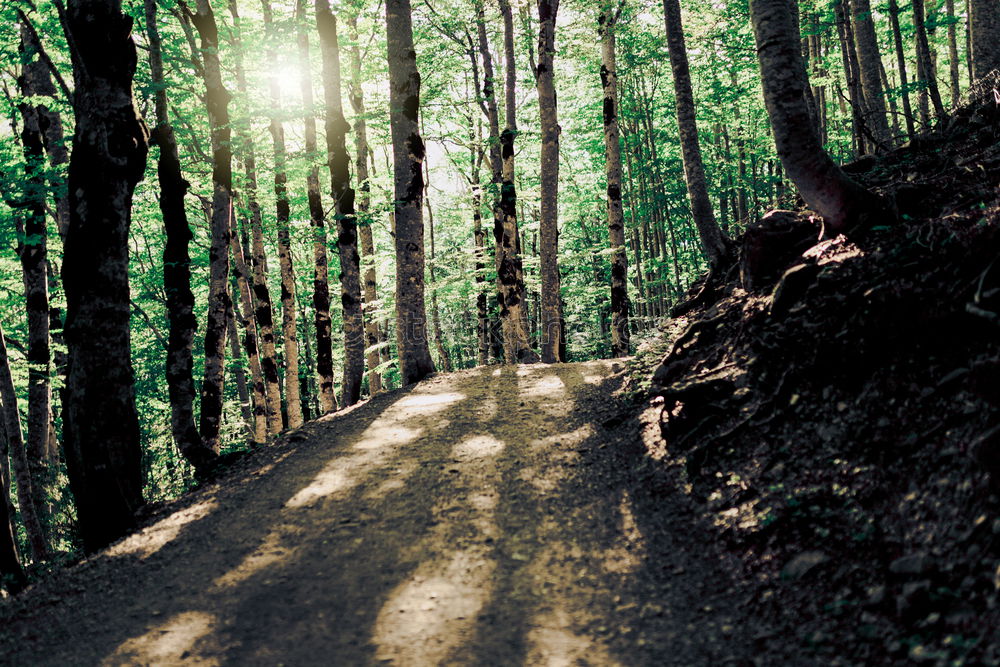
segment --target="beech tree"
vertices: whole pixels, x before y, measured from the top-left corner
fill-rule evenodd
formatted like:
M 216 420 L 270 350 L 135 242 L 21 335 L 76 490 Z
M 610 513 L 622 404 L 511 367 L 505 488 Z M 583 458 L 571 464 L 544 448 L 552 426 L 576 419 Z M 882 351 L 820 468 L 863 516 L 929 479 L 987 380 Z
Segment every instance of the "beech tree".
M 128 532 L 135 524 L 134 512 L 144 503 L 138 418 L 136 411 L 129 325 L 128 237 L 134 189 L 143 175 L 147 156 L 147 130 L 137 113 L 131 90 L 137 62 L 136 48 L 131 35 L 132 19 L 122 12 L 120 0 L 71 0 L 67 7 L 66 24 L 76 85 L 73 102 L 76 123 L 69 169 L 70 222 L 65 244 L 63 274 L 67 302 L 66 339 L 68 358 L 67 384 L 63 414 L 66 462 L 78 516 L 80 534 L 86 551 L 97 550 Z M 210 412 L 207 441 L 213 450 L 218 449 Z M 219 380 L 217 407 L 221 413 L 221 374 L 210 374 L 208 380 Z M 218 341 L 224 343 L 225 309 L 223 303 Z
M 424 144 L 419 132 L 420 82 L 413 42 L 411 7 L 409 0 L 386 0 L 386 20 L 388 61 L 390 81 L 390 117 L 394 162 L 394 230 L 396 254 L 396 330 L 401 379 L 404 385 L 417 382 L 435 371 L 427 339 L 424 291 L 424 256 L 423 243 L 424 229 L 422 216 Z
M 992 0 L 969 0 L 970 15 L 969 20 L 971 39 L 971 57 L 974 76 L 978 79 L 986 76 L 992 71 L 1000 68 L 1000 4 Z
M 786 172 L 795 184 L 806 203 L 823 217 L 827 230 L 835 233 L 846 231 L 861 221 L 861 217 L 881 210 L 877 198 L 846 175 L 833 161 L 820 144 L 811 123 L 803 92 L 807 84 L 801 54 L 797 26 L 794 21 L 789 0 L 751 0 L 751 13 L 765 101 L 773 129 L 777 151 Z
M 558 123 L 554 68 L 556 18 L 560 0 L 537 0 L 539 25 L 538 48 L 538 61 L 536 69 L 536 79 L 541 127 L 540 212 L 541 300 L 541 360 L 546 363 L 561 362 L 560 348 L 563 332 L 561 294 L 558 255 L 559 232 L 558 225 L 559 141 L 561 130 Z

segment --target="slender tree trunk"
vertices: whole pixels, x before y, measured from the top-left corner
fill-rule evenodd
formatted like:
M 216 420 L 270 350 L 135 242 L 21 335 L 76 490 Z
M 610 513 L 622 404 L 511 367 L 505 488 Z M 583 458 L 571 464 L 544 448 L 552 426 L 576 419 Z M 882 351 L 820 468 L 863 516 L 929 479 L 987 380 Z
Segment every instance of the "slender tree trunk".
M 426 184 L 429 180 L 429 164 L 425 158 L 425 205 L 428 215 L 428 221 L 427 225 L 430 255 L 428 264 L 431 287 L 431 311 L 434 342 L 438 352 L 439 364 L 444 372 L 452 372 L 451 358 L 443 342 L 437 297 L 435 267 L 435 242 L 433 209 L 427 196 L 427 188 Z
M 44 530 L 36 504 L 31 475 L 29 457 L 22 433 L 16 392 L 11 372 L 4 332 L 0 326 L 0 407 L 15 479 L 17 483 L 17 496 L 22 522 L 25 528 L 34 562 L 41 562 L 48 558 L 49 552 Z M 4 520 L 10 516 L 5 514 Z
M 903 113 L 907 128 L 907 136 L 911 138 L 915 135 L 914 117 L 911 106 L 907 76 L 905 56 L 902 39 L 899 20 L 900 9 L 896 0 L 889 0 L 889 11 L 890 25 L 893 38 L 902 94 Z
M 157 25 L 156 0 L 144 0 L 151 77 L 155 91 L 154 104 L 157 124 L 151 135 L 151 144 L 159 146 L 158 173 L 160 192 L 159 202 L 166 238 L 163 253 L 163 277 L 169 327 L 166 366 L 166 376 L 171 407 L 171 426 L 175 443 L 184 457 L 199 470 L 210 466 L 217 458 L 217 452 L 206 446 L 199 435 L 194 416 L 195 387 L 193 377 L 193 347 L 197 321 L 194 313 L 195 301 L 190 284 L 190 268 L 189 243 L 193 237 L 188 222 L 184 200 L 188 187 L 181 170 L 176 139 L 168 117 L 168 102 L 164 77 L 160 34 Z
M 373 349 L 382 341 L 375 312 L 375 304 L 377 300 L 377 281 L 375 269 L 375 251 L 372 227 L 370 185 L 368 163 L 368 152 L 366 113 L 361 80 L 361 55 L 360 40 L 357 29 L 356 17 L 350 16 L 348 22 L 353 40 L 351 52 L 351 74 L 350 101 L 355 115 L 356 153 L 355 162 L 359 190 L 358 205 L 361 254 L 364 261 L 363 288 L 364 344 L 367 349 L 366 362 L 368 367 L 369 393 L 375 395 L 382 391 L 382 375 L 375 370 L 380 364 L 378 350 Z
M 925 15 L 924 0 L 913 0 L 914 23 L 919 69 L 919 76 L 924 87 L 921 94 L 929 96 L 935 111 L 935 115 L 939 118 L 944 115 L 944 109 L 934 74 L 934 70 L 925 22 Z
M 984 77 L 992 71 L 1000 68 L 1000 4 L 995 0 L 970 0 L 970 16 L 969 23 L 973 72 L 976 79 Z
M 326 106 L 326 137 L 332 194 L 335 204 L 338 233 L 338 247 L 341 269 L 341 292 L 345 353 L 342 398 L 343 406 L 351 406 L 359 400 L 364 370 L 364 327 L 361 297 L 360 259 L 358 251 L 357 222 L 355 215 L 355 190 L 351 187 L 349 169 L 351 160 L 346 145 L 346 134 L 351 129 L 344 116 L 342 105 L 340 53 L 336 19 L 331 12 L 328 0 L 317 0 L 315 7 L 323 60 L 324 91 Z
M 245 128 L 237 130 L 237 139 L 246 179 L 244 197 L 250 213 L 251 231 L 251 253 L 246 258 L 252 271 L 254 308 L 251 312 L 259 330 L 260 357 L 265 386 L 267 404 L 266 410 L 268 433 L 274 436 L 282 430 L 281 390 L 275 341 L 273 305 L 267 281 L 267 266 L 261 210 L 259 204 L 257 166 L 254 142 L 249 130 Z M 249 96 L 243 59 L 241 21 L 236 0 L 230 0 L 228 5 L 234 24 L 232 38 L 237 91 L 241 98 L 248 100 Z
M 946 14 L 948 18 L 947 35 L 949 59 L 949 73 L 951 105 L 953 108 L 957 106 L 961 95 L 960 80 L 960 68 L 958 56 L 957 30 L 955 12 L 955 0 L 946 0 Z
M 541 137 L 540 193 L 540 263 L 542 302 L 541 358 L 544 363 L 560 363 L 559 345 L 562 335 L 562 312 L 558 250 L 558 235 L 559 136 L 561 129 L 558 123 L 556 94 L 554 76 L 555 32 L 559 0 L 537 0 L 539 18 L 538 61 L 535 75 L 539 102 Z
M 67 302 L 66 341 L 68 352 L 68 373 L 64 422 L 65 454 L 84 549 L 89 552 L 103 547 L 128 532 L 135 525 L 134 512 L 143 504 L 140 442 L 134 390 L 129 327 L 128 242 L 133 190 L 143 175 L 147 156 L 147 131 L 136 112 L 131 90 L 138 56 L 131 35 L 132 19 L 122 13 L 120 0 L 70 0 L 65 23 L 75 46 L 72 52 L 75 87 L 73 100 L 76 124 L 69 170 L 70 222 L 65 245 L 63 269 Z
M 869 192 L 850 179 L 830 158 L 820 145 L 811 125 L 802 92 L 807 84 L 798 46 L 797 27 L 792 20 L 788 0 L 751 0 L 751 14 L 757 47 L 766 106 L 772 123 L 777 150 L 785 170 L 797 187 L 806 203 L 823 217 L 828 230 L 835 233 L 848 230 L 870 214 L 881 210 L 881 203 Z
M 318 390 L 319 408 L 321 414 L 332 412 L 338 408 L 334 390 L 332 344 L 332 331 L 328 275 L 327 237 L 325 227 L 325 216 L 320 191 L 316 121 L 314 111 L 309 41 L 306 19 L 306 0 L 296 0 L 296 17 L 300 75 L 300 89 L 305 110 L 304 129 L 305 150 L 310 162 L 307 178 L 307 196 L 313 240 L 313 303 L 316 337 L 316 368 L 319 384 Z
M 267 59 L 271 72 L 269 79 L 270 99 L 271 103 L 269 129 L 272 138 L 274 161 L 274 185 L 279 252 L 282 282 L 281 291 L 284 341 L 285 393 L 287 424 L 288 428 L 298 428 L 303 422 L 300 388 L 298 344 L 296 329 L 297 311 L 295 293 L 296 289 L 290 247 L 290 206 L 287 190 L 287 158 L 283 125 L 279 117 L 282 103 L 280 83 L 277 72 L 277 48 L 275 43 L 279 36 L 274 24 L 269 0 L 262 0 L 263 17 L 268 40 Z
M 872 13 L 869 0 L 851 0 L 854 32 L 859 60 L 862 87 L 865 99 L 866 123 L 873 136 L 875 143 L 884 148 L 888 147 L 891 139 L 886 118 L 886 110 L 879 70 L 881 61 Z
M 424 292 L 424 260 L 423 241 L 424 229 L 422 213 L 424 144 L 419 132 L 420 75 L 417 70 L 413 39 L 410 0 L 386 0 L 387 49 L 390 78 L 390 121 L 394 156 L 396 279 L 397 340 L 401 379 L 404 385 L 419 381 L 435 371 L 427 340 Z
M 485 155 L 482 145 L 482 123 L 478 118 L 474 123 L 470 115 L 470 181 L 472 201 L 475 282 L 477 287 L 476 295 L 477 313 L 477 362 L 480 366 L 489 364 L 489 320 L 487 308 L 487 292 L 485 272 L 486 266 L 485 232 L 482 225 L 482 193 L 480 172 Z
M 679 0 L 663 0 L 668 46 L 677 100 L 676 108 L 685 174 L 692 213 L 701 241 L 705 255 L 713 272 L 721 269 L 731 261 L 731 244 L 717 224 L 709 197 L 700 148 L 688 62 L 683 33 Z
M 237 304 L 234 299 L 227 320 L 227 337 L 229 342 L 231 359 L 235 362 L 241 362 L 234 364 L 238 395 L 240 402 L 241 416 L 244 424 L 247 437 L 256 441 L 255 434 L 254 406 L 251 400 L 250 393 L 247 385 L 246 374 L 242 364 L 240 344 L 236 322 L 238 318 L 242 319 Z M 266 427 L 260 432 L 266 434 Z
M 0 580 L 9 594 L 15 594 L 22 590 L 26 582 L 15 537 L 14 515 L 10 500 L 10 484 L 9 475 L 3 474 L 0 470 Z M 7 441 L 2 421 L 0 419 L 0 461 L 6 462 L 8 458 Z
M 244 332 L 243 345 L 247 357 L 251 380 L 253 400 L 252 439 L 255 444 L 262 444 L 266 442 L 268 433 L 267 404 L 265 381 L 260 357 L 257 332 L 254 320 L 248 314 L 253 312 L 250 270 L 247 265 L 242 245 L 240 242 L 234 214 L 231 223 L 231 250 L 236 283 L 243 312 L 234 304 L 232 309 L 235 318 Z
M 24 220 L 17 251 L 22 268 L 28 340 L 27 358 L 28 368 L 28 415 L 26 448 L 35 507 L 40 516 L 43 532 L 48 512 L 48 489 L 51 476 L 49 439 L 51 415 L 51 357 L 49 339 L 50 312 L 49 307 L 46 208 L 47 190 L 43 126 L 47 121 L 45 105 L 29 101 L 46 95 L 46 88 L 52 89 L 47 67 L 39 58 L 33 31 L 26 22 L 21 25 L 21 51 L 23 66 L 18 82 L 24 100 L 18 105 L 22 120 L 21 142 L 25 160 L 25 187 L 18 217 Z
M 603 120 L 606 161 L 609 243 L 612 252 L 611 264 L 611 352 L 613 356 L 627 356 L 629 352 L 629 341 L 627 273 L 627 264 L 624 212 L 622 201 L 622 162 L 618 114 L 619 102 L 618 97 L 615 29 L 619 14 L 610 2 L 606 2 L 599 20 L 602 41 L 601 48 L 602 57 L 601 74 L 603 94 Z
M 860 64 L 854 44 L 853 29 L 848 0 L 837 0 L 835 7 L 838 27 L 838 32 L 847 87 L 849 92 L 852 115 L 853 141 L 857 155 L 863 155 L 867 153 L 867 143 L 863 110 L 864 100 L 860 79 Z
M 228 109 L 230 96 L 224 85 L 219 57 L 219 45 L 216 21 L 208 0 L 198 0 L 196 12 L 190 17 L 200 35 L 213 158 L 213 195 L 212 199 L 209 298 L 205 338 L 205 367 L 201 395 L 200 431 L 206 447 L 217 454 L 220 449 L 219 435 L 223 408 L 223 395 L 225 360 L 226 314 L 230 307 L 228 254 L 233 200 L 231 134 Z
M 539 355 L 531 348 L 526 324 L 524 276 L 517 216 L 517 199 L 515 183 L 515 142 L 518 132 L 516 120 L 516 82 L 517 78 L 512 11 L 508 0 L 499 0 L 504 29 L 505 79 L 505 115 L 506 125 L 500 136 L 501 168 L 501 181 L 499 203 L 501 225 L 494 230 L 497 254 L 496 258 L 500 315 L 504 330 L 505 359 L 507 363 L 536 363 Z

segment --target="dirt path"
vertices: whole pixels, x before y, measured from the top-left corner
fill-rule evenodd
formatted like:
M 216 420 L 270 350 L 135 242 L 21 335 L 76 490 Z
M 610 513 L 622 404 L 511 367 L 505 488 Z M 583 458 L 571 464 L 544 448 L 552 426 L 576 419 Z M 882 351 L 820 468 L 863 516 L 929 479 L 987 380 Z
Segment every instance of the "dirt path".
M 743 664 L 749 642 L 735 616 L 732 584 L 714 550 L 703 545 L 683 507 L 665 508 L 634 471 L 636 427 L 622 421 L 612 398 L 619 363 L 593 363 L 478 369 L 434 377 L 410 390 L 383 395 L 349 412 L 309 424 L 284 438 L 245 469 L 188 496 L 157 523 L 38 587 L 0 613 L 0 661 L 12 664 L 366 665 L 706 665 Z

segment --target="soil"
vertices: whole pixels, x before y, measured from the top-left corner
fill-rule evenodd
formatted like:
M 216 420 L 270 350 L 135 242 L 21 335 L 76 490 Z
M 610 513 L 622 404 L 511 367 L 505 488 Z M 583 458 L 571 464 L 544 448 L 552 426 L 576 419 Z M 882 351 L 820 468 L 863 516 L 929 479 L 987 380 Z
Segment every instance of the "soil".
M 688 497 L 648 484 L 652 472 L 641 464 L 640 424 L 615 394 L 625 377 L 623 362 L 599 361 L 589 363 L 482 368 L 437 376 L 409 389 L 382 395 L 353 409 L 308 424 L 238 464 L 230 473 L 162 510 L 145 529 L 38 584 L 0 609 L 0 656 L 16 665 L 255 664 L 699 665 L 752 664 L 755 636 L 768 636 L 767 625 L 739 623 L 743 603 L 731 558 L 707 539 Z

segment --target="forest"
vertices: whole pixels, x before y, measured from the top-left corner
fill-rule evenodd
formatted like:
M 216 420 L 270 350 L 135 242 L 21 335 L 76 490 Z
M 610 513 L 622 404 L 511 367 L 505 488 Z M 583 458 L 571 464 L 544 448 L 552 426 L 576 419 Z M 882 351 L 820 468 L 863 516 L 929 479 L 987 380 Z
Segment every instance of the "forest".
M 15 664 L 321 664 L 331 654 L 345 664 L 494 664 L 584 664 L 1000 664 L 1000 348 L 1000 3 L 990 0 L 418 0 L 6 0 L 0 8 L 0 621 L 0 646 Z M 118 581 L 135 576 L 143 605 L 99 631 L 46 617 L 46 599 L 70 606 L 77 593 L 110 614 L 129 596 Z M 251 607 L 275 632 L 232 621 L 263 591 L 267 570 L 301 596 L 302 610 Z M 195 571 L 190 590 L 168 604 L 137 568 L 155 561 L 168 572 Z M 295 615 L 344 628 L 322 643 Z M 438 581 L 426 609 L 405 606 L 427 580 Z M 325 579 L 327 560 L 352 575 L 310 590 L 309 581 Z M 365 575 L 380 593 L 351 603 Z M 397 512 L 420 524 L 396 531 Z

